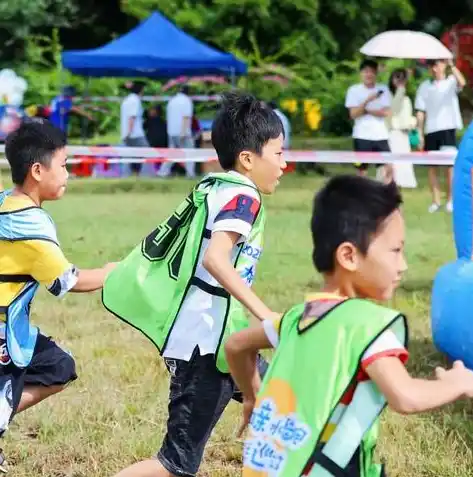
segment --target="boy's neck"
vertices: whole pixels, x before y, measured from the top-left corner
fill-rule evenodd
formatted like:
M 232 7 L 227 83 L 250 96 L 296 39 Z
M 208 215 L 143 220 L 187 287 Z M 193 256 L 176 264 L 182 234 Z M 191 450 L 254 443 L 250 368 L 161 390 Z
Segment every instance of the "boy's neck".
M 251 176 L 251 173 L 238 165 L 232 170 L 232 171 L 242 175 L 250 180 L 250 181 L 254 182 Z
M 328 293 L 340 296 L 351 298 L 357 297 L 356 292 L 352 284 L 340 279 L 341 278 L 335 275 L 326 275 L 324 278 L 324 284 L 321 291 L 325 293 Z
M 17 185 L 13 188 L 12 196 L 22 197 L 26 197 L 30 199 L 36 206 L 41 207 L 42 201 L 37 190 L 33 188 L 30 188 L 25 185 L 21 186 Z

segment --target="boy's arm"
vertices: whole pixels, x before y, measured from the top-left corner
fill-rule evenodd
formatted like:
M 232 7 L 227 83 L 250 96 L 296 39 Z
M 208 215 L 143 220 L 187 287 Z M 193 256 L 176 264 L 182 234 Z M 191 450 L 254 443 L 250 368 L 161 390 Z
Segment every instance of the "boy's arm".
M 238 433 L 239 437 L 243 432 L 249 423 L 256 399 L 256 395 L 259 389 L 260 381 L 259 375 L 256 364 L 258 351 L 262 349 L 272 348 L 272 345 L 262 324 L 257 327 L 249 328 L 234 334 L 229 337 L 225 345 L 225 351 L 227 360 L 231 374 L 238 388 L 243 393 L 243 419 Z
M 82 292 L 94 291 L 100 289 L 103 285 L 104 280 L 109 271 L 114 268 L 115 264 L 109 264 L 100 269 L 90 270 L 79 270 L 67 260 L 59 246 L 49 242 L 40 242 L 32 241 L 24 245 L 29 247 L 26 251 L 31 257 L 30 274 L 40 283 L 46 286 L 53 295 L 60 297 L 69 291 Z
M 69 291 L 78 293 L 95 291 L 101 289 L 103 286 L 105 279 L 109 272 L 115 268 L 117 264 L 115 263 L 107 263 L 104 267 L 95 269 L 86 269 L 78 271 L 77 281 L 74 287 Z
M 211 238 L 203 260 L 203 266 L 220 284 L 224 288 L 235 298 L 240 302 L 256 317 L 260 320 L 278 317 L 279 315 L 271 311 L 244 282 L 234 267 L 231 261 L 231 254 L 233 249 L 240 237 L 240 234 L 235 232 L 218 231 L 213 233 Z
M 397 357 L 381 357 L 366 367 L 365 371 L 385 396 L 390 407 L 395 411 L 402 414 L 412 414 L 432 410 L 453 402 L 463 397 L 473 395 L 473 372 L 465 368 L 461 362 L 455 362 L 452 369 L 447 371 L 442 368 L 436 368 L 437 379 L 431 380 L 412 378 L 403 364 Z

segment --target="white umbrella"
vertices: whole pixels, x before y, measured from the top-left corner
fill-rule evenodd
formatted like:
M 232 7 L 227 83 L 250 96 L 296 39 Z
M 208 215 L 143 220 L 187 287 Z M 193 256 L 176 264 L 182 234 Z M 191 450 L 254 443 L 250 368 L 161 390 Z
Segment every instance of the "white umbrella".
M 406 59 L 452 59 L 453 55 L 438 39 L 431 35 L 423 32 L 401 30 L 399 31 L 388 31 L 377 35 L 367 42 L 363 46 L 359 51 L 365 55 L 375 57 L 384 57 Z

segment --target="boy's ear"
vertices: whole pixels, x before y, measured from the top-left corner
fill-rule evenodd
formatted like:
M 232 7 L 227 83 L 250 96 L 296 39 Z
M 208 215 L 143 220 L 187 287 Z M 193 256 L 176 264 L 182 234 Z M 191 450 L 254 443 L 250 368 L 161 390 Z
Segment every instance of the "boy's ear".
M 246 171 L 250 171 L 253 169 L 254 159 L 254 154 L 251 152 L 246 150 L 241 152 L 240 153 L 237 160 L 242 168 Z
M 357 269 L 360 256 L 360 252 L 358 250 L 355 245 L 350 242 L 342 242 L 337 249 L 335 255 L 336 262 L 344 269 L 351 272 L 356 271 Z
M 41 180 L 41 171 L 42 167 L 40 163 L 37 162 L 33 164 L 30 169 L 30 173 L 32 177 L 35 181 L 40 182 Z

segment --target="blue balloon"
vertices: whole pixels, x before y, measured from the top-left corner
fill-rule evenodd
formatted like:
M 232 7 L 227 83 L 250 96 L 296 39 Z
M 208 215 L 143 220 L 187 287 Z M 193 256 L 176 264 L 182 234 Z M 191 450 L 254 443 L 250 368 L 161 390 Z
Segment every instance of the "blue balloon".
M 431 320 L 434 345 L 452 360 L 461 359 L 467 367 L 473 368 L 473 307 L 471 303 L 473 295 L 473 263 L 472 259 L 473 245 L 473 196 L 472 191 L 473 169 L 473 122 L 462 139 L 456 159 L 453 172 L 453 227 L 455 243 L 458 259 L 441 267 L 434 280 L 431 303 Z

